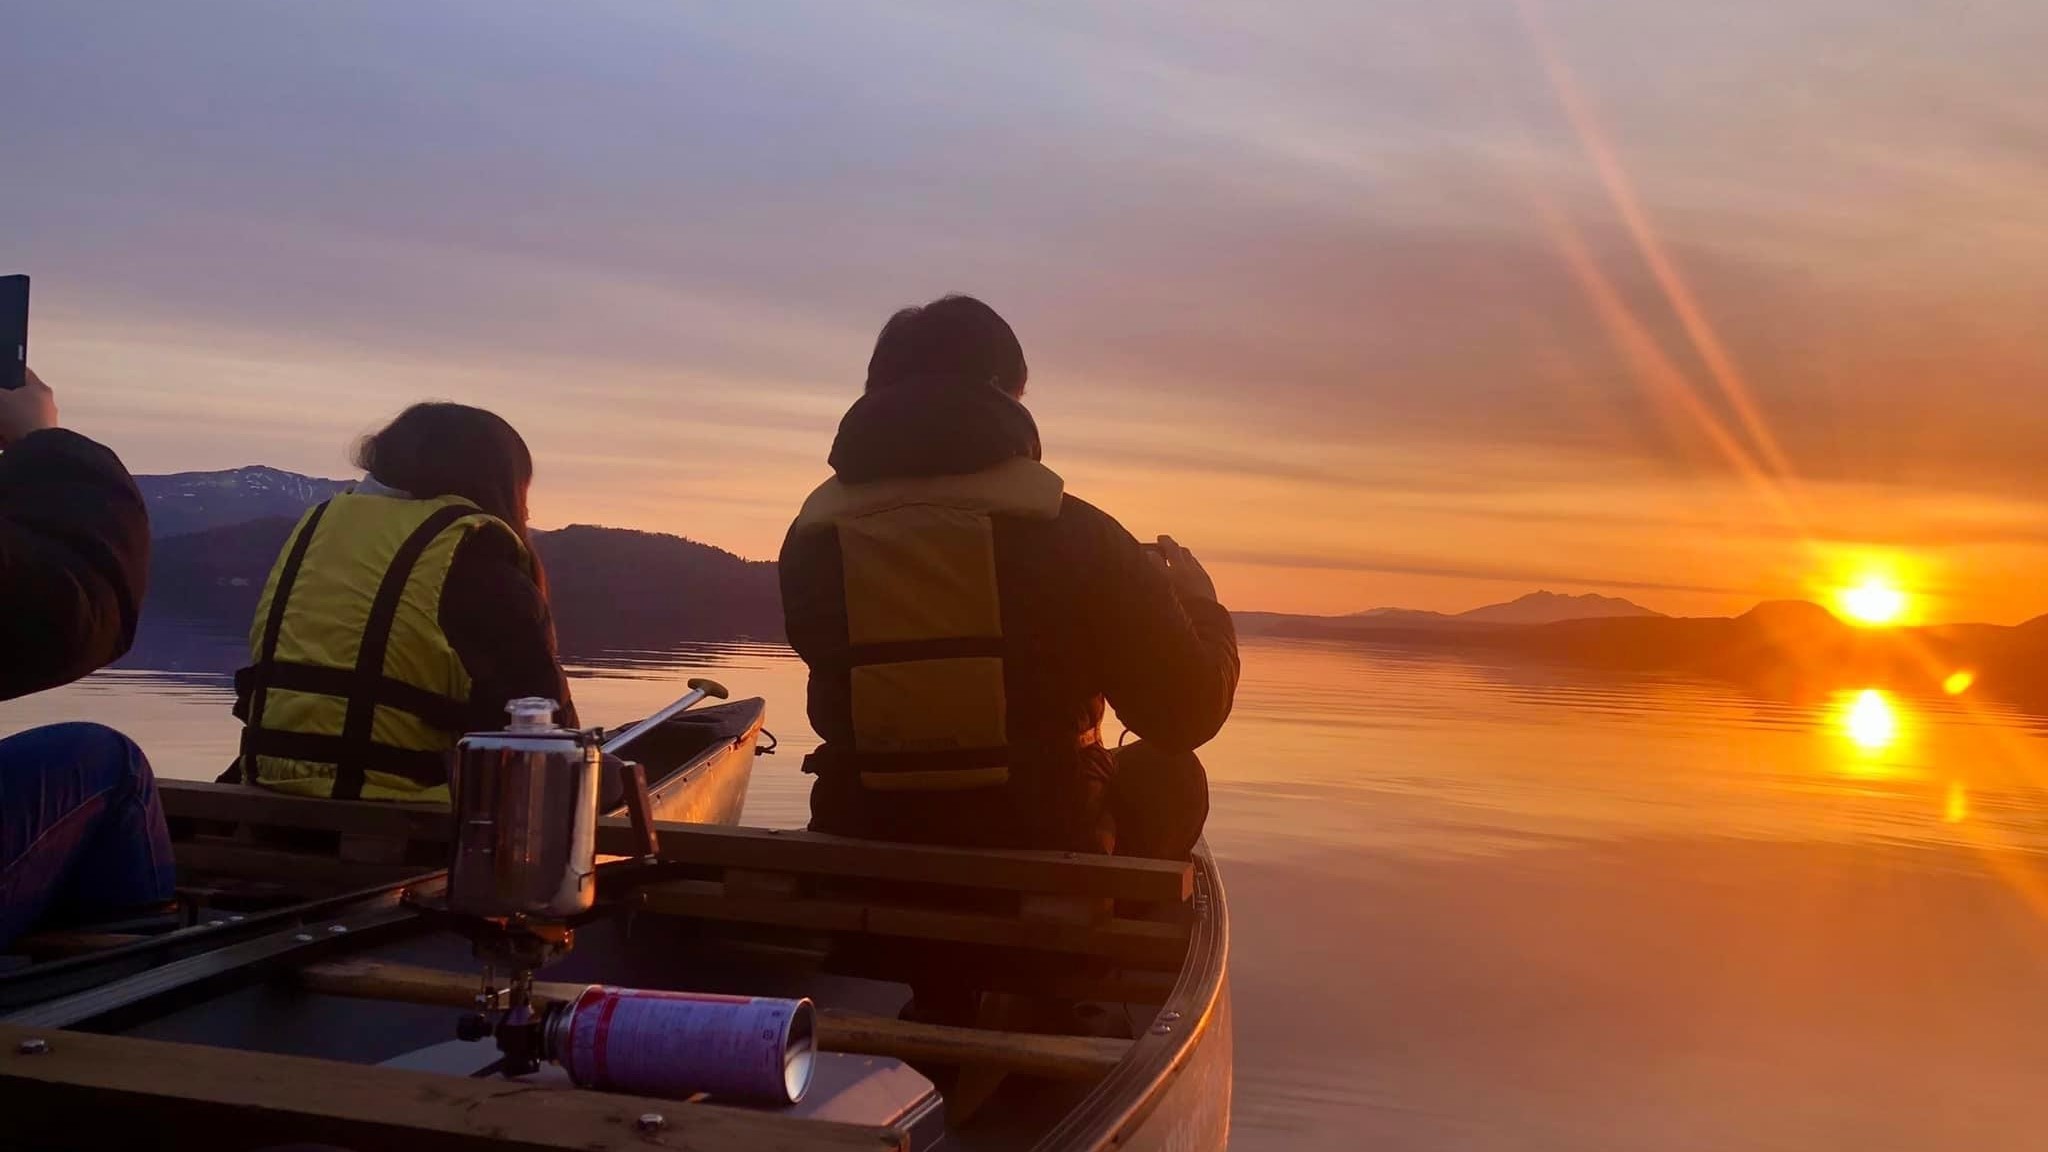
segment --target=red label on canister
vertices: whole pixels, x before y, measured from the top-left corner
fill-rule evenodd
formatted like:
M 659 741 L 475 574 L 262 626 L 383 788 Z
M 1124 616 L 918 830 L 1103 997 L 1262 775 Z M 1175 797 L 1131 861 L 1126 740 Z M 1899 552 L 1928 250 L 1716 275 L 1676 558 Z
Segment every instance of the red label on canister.
M 578 1085 L 645 1095 L 679 1097 L 703 1093 L 722 1098 L 792 1103 L 801 1098 L 809 1082 L 814 1044 L 814 1011 L 809 1001 L 627 989 L 593 986 L 577 998 L 567 1033 L 553 1055 Z

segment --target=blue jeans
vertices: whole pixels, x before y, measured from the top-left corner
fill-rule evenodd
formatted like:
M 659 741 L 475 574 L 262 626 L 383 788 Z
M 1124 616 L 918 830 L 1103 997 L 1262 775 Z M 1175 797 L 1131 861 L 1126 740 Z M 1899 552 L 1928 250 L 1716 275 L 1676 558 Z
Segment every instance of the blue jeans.
M 137 745 L 117 731 L 96 724 L 70 723 L 37 728 L 0 740 L 0 950 L 48 915 L 91 916 L 160 904 L 174 896 L 174 860 L 167 827 L 150 765 Z

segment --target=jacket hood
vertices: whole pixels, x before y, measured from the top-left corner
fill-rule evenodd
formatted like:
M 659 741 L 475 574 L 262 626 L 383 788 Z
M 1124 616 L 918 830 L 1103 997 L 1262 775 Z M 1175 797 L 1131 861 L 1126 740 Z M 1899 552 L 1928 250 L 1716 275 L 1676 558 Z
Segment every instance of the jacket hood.
M 828 461 L 841 482 L 855 484 L 896 478 L 967 474 L 987 470 L 1015 458 L 1039 459 L 1041 446 L 1034 419 L 1021 403 L 992 386 L 963 386 L 954 381 L 902 382 L 863 395 L 842 418 Z

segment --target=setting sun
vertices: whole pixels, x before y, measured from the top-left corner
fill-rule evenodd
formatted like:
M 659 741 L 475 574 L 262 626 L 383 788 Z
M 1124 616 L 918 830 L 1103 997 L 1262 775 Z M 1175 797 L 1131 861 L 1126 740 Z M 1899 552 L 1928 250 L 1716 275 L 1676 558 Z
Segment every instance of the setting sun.
M 1889 625 L 1900 622 L 1908 606 L 1908 598 L 1901 589 L 1873 576 L 1854 586 L 1841 589 L 1836 596 L 1836 602 L 1843 615 L 1855 624 L 1873 627 Z

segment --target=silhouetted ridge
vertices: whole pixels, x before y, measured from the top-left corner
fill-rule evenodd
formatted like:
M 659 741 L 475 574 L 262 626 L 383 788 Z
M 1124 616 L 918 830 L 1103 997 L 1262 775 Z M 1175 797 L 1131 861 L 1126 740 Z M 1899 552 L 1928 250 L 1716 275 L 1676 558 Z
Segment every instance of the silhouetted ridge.
M 249 466 L 229 470 L 136 476 L 136 480 L 149 508 L 152 536 L 160 538 L 275 517 L 295 518 L 306 508 L 344 489 L 351 481 L 310 477 L 265 466 Z
M 747 561 L 727 551 L 672 535 L 580 525 L 535 535 L 535 546 L 548 570 L 559 634 L 565 652 L 664 647 L 682 641 L 743 638 L 774 640 L 781 637 L 779 590 L 774 563 Z M 156 542 L 147 612 L 215 621 L 235 628 L 248 626 L 270 568 L 290 534 L 297 517 L 273 517 L 168 538 Z

